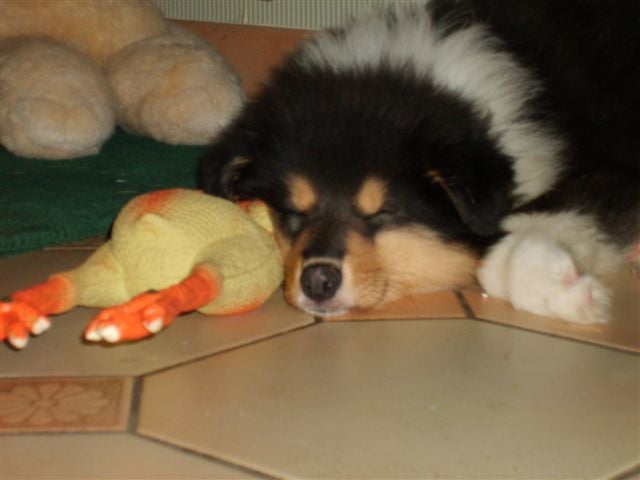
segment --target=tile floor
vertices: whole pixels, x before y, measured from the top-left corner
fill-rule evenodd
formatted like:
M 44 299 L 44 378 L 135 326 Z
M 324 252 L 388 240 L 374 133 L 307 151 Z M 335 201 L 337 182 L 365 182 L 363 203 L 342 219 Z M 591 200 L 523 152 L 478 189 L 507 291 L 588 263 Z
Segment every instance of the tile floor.
M 627 479 L 640 477 L 640 282 L 625 272 L 611 280 L 616 289 L 615 318 L 604 328 L 580 327 L 515 311 L 502 302 L 483 299 L 477 291 L 441 293 L 400 302 L 385 310 L 324 322 L 290 309 L 278 294 L 259 310 L 241 317 L 208 318 L 198 314 L 186 315 L 160 335 L 142 342 L 111 347 L 82 343 L 81 332 L 95 311 L 81 308 L 55 318 L 53 328 L 19 352 L 0 344 L 0 479 L 233 479 L 237 478 L 388 479 L 466 478 L 584 479 L 589 478 Z M 88 242 L 0 260 L 0 297 L 81 262 L 99 242 Z

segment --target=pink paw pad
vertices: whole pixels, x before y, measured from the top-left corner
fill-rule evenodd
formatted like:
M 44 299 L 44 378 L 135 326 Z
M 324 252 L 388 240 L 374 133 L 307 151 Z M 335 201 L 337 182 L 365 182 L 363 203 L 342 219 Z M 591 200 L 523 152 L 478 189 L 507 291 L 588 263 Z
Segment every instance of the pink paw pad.
M 562 283 L 566 286 L 572 286 L 576 284 L 579 280 L 580 276 L 574 266 L 569 272 L 565 273 L 562 279 Z

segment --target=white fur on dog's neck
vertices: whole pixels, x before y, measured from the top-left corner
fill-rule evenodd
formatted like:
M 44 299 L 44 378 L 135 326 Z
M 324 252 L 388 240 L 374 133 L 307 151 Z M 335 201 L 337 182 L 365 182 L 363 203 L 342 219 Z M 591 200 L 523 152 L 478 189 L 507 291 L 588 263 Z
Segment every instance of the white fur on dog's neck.
M 355 20 L 345 28 L 342 34 L 321 32 L 303 46 L 298 61 L 304 67 L 322 67 L 336 72 L 353 71 L 383 66 L 400 70 L 411 69 L 418 76 L 444 90 L 454 94 L 471 103 L 479 117 L 490 119 L 490 133 L 503 153 L 512 158 L 515 177 L 514 194 L 519 202 L 525 202 L 543 193 L 551 187 L 559 173 L 564 142 L 550 127 L 527 117 L 527 103 L 540 87 L 528 71 L 517 63 L 513 57 L 501 48 L 499 40 L 491 36 L 483 25 L 475 24 L 447 34 L 437 28 L 426 9 L 407 8 L 400 6 L 392 10 L 376 11 Z

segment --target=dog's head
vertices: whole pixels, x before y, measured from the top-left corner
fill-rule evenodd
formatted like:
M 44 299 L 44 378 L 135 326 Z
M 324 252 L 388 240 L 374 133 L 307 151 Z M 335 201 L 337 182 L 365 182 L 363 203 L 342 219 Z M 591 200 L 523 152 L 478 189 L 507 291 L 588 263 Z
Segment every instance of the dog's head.
M 261 199 L 271 207 L 286 269 L 285 293 L 289 302 L 307 311 L 323 315 L 340 314 L 352 309 L 367 308 L 410 294 L 452 288 L 472 283 L 478 254 L 497 232 L 499 218 L 508 206 L 511 170 L 488 138 L 485 125 L 464 102 L 399 78 L 362 76 L 350 78 L 327 74 L 304 75 L 283 71 L 222 135 L 203 164 L 203 187 L 211 193 L 233 199 Z

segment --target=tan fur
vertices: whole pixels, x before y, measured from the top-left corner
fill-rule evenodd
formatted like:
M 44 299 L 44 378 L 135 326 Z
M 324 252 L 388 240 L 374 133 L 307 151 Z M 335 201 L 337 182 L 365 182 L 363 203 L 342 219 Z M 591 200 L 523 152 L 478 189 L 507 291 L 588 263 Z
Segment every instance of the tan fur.
M 384 304 L 409 295 L 436 291 L 460 287 L 472 284 L 478 259 L 462 247 L 443 243 L 433 233 L 422 227 L 409 227 L 380 233 L 373 242 L 352 231 L 347 238 L 347 252 L 343 268 L 345 278 L 357 308 L 369 308 Z
M 292 243 L 290 239 L 286 236 L 278 228 L 274 228 L 274 237 L 279 248 L 280 254 L 284 262 L 289 256 L 290 252 L 292 248 Z
M 406 296 L 463 287 L 473 284 L 478 257 L 461 246 L 447 244 L 437 238 L 436 234 L 423 227 L 414 226 L 381 232 L 372 241 L 355 231 L 348 232 L 346 243 L 346 254 L 342 262 L 343 284 L 339 297 L 352 299 L 351 308 L 360 309 L 373 308 Z M 304 262 L 302 254 L 311 236 L 311 230 L 304 231 L 294 243 L 276 230 L 276 238 L 281 250 L 285 266 L 285 297 L 289 303 L 300 306 L 300 277 Z
M 278 226 L 278 222 L 277 215 L 272 209 L 269 209 L 269 215 L 273 228 L 274 240 L 275 238 L 277 244 L 283 261 L 287 259 L 292 246 L 292 242 L 281 230 Z
M 456 288 L 473 284 L 478 259 L 475 255 L 460 246 L 445 243 L 426 228 L 416 226 L 383 232 L 376 237 L 375 242 L 378 259 L 387 277 L 388 286 L 382 304 L 408 295 Z
M 301 275 L 303 259 L 302 258 L 302 252 L 308 243 L 311 231 L 307 230 L 301 234 L 293 245 L 290 241 L 283 238 L 282 234 L 276 234 L 276 240 L 281 249 L 284 254 L 285 281 L 284 286 L 284 294 L 287 301 L 293 305 L 297 305 L 300 291 L 300 284 L 299 280 Z
M 364 181 L 355 199 L 355 206 L 363 215 L 373 215 L 379 212 L 383 205 L 386 197 L 386 185 L 381 179 L 374 177 L 370 177 Z
M 308 179 L 300 175 L 292 175 L 288 181 L 288 185 L 290 193 L 290 198 L 294 208 L 301 212 L 307 213 L 316 205 L 318 197 L 316 191 Z
M 358 308 L 369 308 L 380 302 L 384 296 L 388 284 L 386 273 L 381 264 L 375 244 L 356 232 L 350 232 L 347 238 L 347 254 L 344 261 L 343 269 L 346 281 L 350 284 L 351 294 L 355 300 Z
M 381 231 L 372 240 L 353 229 L 348 232 L 345 241 L 346 254 L 341 263 L 343 278 L 342 286 L 332 301 L 338 310 L 342 308 L 359 309 L 372 308 L 410 295 L 451 289 L 473 284 L 478 260 L 477 256 L 461 246 L 444 242 L 433 232 L 424 227 L 412 226 Z M 304 266 L 302 254 L 313 234 L 312 228 L 304 231 L 293 241 L 276 229 L 276 239 L 281 251 L 285 266 L 285 297 L 289 303 L 304 308 L 300 303 L 303 297 L 299 279 Z M 383 180 L 372 176 L 364 181 L 358 193 L 354 198 L 354 207 L 364 215 L 374 215 L 383 207 L 387 188 Z M 318 200 L 317 193 L 307 178 L 295 174 L 288 181 L 293 207 L 302 212 L 307 212 L 315 206 Z

